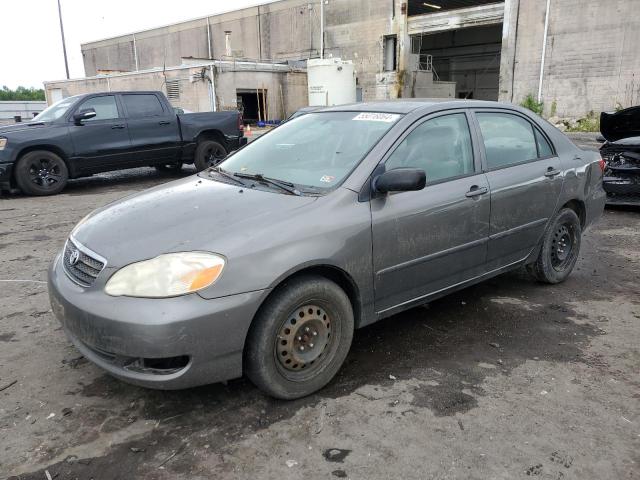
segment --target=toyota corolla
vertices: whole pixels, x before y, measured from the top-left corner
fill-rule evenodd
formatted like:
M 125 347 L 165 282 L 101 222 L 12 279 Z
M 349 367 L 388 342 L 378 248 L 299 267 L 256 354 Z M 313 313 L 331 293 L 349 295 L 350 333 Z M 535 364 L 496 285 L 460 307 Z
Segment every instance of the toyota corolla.
M 301 397 L 322 388 L 332 379 L 346 358 L 355 329 L 523 265 L 539 281 L 556 284 L 565 280 L 578 260 L 582 232 L 602 214 L 605 198 L 602 183 L 603 162 L 597 153 L 580 150 L 554 127 L 525 109 L 492 102 L 466 101 L 398 101 L 329 108 L 293 119 L 228 157 L 220 164 L 198 174 L 136 194 L 91 213 L 76 226 L 48 272 L 52 307 L 70 339 L 87 358 L 121 380 L 153 388 L 177 389 L 246 376 L 269 395 L 287 399 Z

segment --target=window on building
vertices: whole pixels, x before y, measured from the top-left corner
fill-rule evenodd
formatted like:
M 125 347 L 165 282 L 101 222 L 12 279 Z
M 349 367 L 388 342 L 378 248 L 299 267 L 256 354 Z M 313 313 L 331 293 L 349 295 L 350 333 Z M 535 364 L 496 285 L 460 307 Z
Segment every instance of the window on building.
M 180 100 L 180 80 L 167 80 L 166 83 L 167 98 L 170 100 Z
M 122 98 L 129 118 L 138 118 L 160 116 L 164 113 L 161 103 L 155 95 L 147 94 L 125 94 Z
M 520 116 L 503 113 L 478 113 L 477 118 L 483 137 L 488 168 L 499 168 L 538 158 L 538 149 L 532 124 Z
M 86 122 L 115 119 L 119 117 L 116 101 L 114 95 L 108 95 L 104 96 L 94 97 L 83 102 L 78 108 L 77 112 L 90 109 L 94 109 L 96 113 L 96 116 L 90 119 L 84 120 Z
M 397 35 L 391 35 L 383 37 L 383 71 L 395 71 L 397 66 Z
M 414 129 L 403 141 L 388 159 L 385 165 L 386 170 L 397 168 L 418 168 L 424 170 L 426 174 L 427 182 L 434 182 L 462 176 L 474 172 L 473 153 L 469 127 L 465 114 L 460 113 L 442 116 L 426 121 Z

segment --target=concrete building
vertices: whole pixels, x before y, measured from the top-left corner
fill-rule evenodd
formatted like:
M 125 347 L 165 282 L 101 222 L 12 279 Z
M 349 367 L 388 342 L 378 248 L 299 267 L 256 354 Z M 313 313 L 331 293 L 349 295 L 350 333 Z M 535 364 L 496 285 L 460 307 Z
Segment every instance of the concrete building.
M 43 101 L 0 101 L 0 124 L 11 123 L 15 122 L 16 117 L 20 117 L 21 121 L 28 121 L 47 107 L 47 103 Z
M 429 0 L 326 0 L 324 6 L 324 54 L 353 61 L 356 66 L 358 97 L 364 100 L 401 97 L 450 97 L 500 100 L 519 103 L 529 94 L 545 103 L 545 115 L 580 117 L 592 110 L 596 112 L 640 103 L 640 49 L 640 0 Z M 317 58 L 320 54 L 320 0 L 282 0 L 276 2 L 89 43 L 81 45 L 86 75 L 93 76 L 103 73 L 142 71 L 182 65 L 184 57 L 257 62 L 279 62 Z

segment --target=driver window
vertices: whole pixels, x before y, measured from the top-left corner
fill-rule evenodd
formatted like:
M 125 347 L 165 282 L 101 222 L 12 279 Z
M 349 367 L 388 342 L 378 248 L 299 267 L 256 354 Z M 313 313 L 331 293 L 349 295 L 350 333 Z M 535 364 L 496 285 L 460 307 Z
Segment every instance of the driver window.
M 469 174 L 474 172 L 473 153 L 472 145 L 468 123 L 464 113 L 458 113 L 438 117 L 424 122 L 412 131 L 402 142 L 388 159 L 385 165 L 387 171 L 396 168 L 418 168 L 425 171 L 428 183 L 444 180 Z
M 78 113 L 84 110 L 93 108 L 96 112 L 96 116 L 90 119 L 84 120 L 84 122 L 115 119 L 119 118 L 117 106 L 115 98 L 113 95 L 105 95 L 107 96 L 93 97 L 83 102 L 79 107 L 77 111 Z

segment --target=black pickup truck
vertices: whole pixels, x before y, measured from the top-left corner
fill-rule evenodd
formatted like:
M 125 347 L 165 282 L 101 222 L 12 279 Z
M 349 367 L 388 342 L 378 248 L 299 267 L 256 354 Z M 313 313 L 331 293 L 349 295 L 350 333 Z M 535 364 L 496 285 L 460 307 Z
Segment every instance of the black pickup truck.
M 242 115 L 236 111 L 177 114 L 162 92 L 145 91 L 141 92 L 105 92 L 68 97 L 52 105 L 29 122 L 4 127 L 0 127 L 0 190 L 14 190 L 18 188 L 28 195 L 54 195 L 64 188 L 68 179 L 91 175 L 95 173 L 144 166 L 154 166 L 160 170 L 179 169 L 185 163 L 194 163 L 199 171 L 220 161 L 229 151 L 237 149 L 248 141 L 243 135 Z

